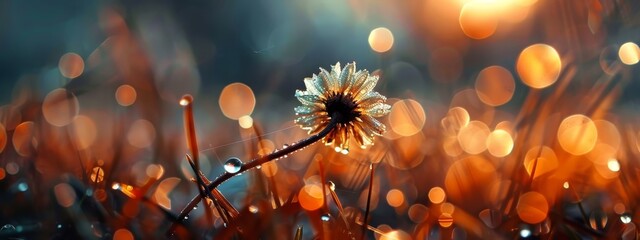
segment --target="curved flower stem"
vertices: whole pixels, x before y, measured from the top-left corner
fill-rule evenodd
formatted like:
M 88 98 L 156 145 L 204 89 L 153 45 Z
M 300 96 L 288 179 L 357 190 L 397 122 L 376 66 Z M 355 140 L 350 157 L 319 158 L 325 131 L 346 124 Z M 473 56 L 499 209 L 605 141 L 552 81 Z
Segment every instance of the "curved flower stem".
M 206 187 L 206 191 L 211 191 L 217 188 L 220 184 L 229 179 L 246 171 L 254 168 L 263 164 L 280 158 L 301 149 L 314 143 L 321 139 L 331 132 L 339 122 L 341 117 L 339 113 L 335 113 L 332 116 L 330 121 L 324 129 L 318 133 L 310 137 L 289 146 L 289 147 L 281 149 L 267 155 L 256 158 L 242 165 L 239 171 L 234 173 L 226 172 L 217 178 L 208 185 Z M 177 221 L 183 221 L 184 219 L 202 199 L 202 195 L 198 194 L 185 206 L 178 216 Z M 168 231 L 168 235 L 172 234 L 177 222 L 174 222 Z

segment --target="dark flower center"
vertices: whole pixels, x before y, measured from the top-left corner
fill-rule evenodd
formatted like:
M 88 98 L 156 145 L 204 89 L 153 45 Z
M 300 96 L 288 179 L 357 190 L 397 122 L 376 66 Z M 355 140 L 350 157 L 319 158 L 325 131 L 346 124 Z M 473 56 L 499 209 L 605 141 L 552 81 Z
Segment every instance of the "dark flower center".
M 362 114 L 356 110 L 357 104 L 353 98 L 351 94 L 336 93 L 332 92 L 324 101 L 325 107 L 327 112 L 329 116 L 333 116 L 335 112 L 336 113 L 340 113 L 341 118 L 338 122 L 345 124 L 354 120 L 355 118 L 360 116 Z

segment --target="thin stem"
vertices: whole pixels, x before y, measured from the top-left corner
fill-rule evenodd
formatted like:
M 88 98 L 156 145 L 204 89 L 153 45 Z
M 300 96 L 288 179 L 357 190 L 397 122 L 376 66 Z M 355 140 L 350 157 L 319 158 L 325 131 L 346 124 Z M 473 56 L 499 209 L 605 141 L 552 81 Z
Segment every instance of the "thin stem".
M 363 222 L 362 234 L 362 238 L 360 239 L 365 239 L 366 235 L 366 228 L 368 225 L 368 220 L 370 209 L 371 195 L 372 195 L 374 176 L 374 170 L 373 163 L 371 163 L 370 166 L 370 178 L 368 192 L 366 206 Z
M 310 137 L 289 146 L 289 147 L 281 149 L 267 155 L 256 158 L 242 165 L 239 171 L 232 173 L 226 172 L 217 178 L 206 187 L 206 191 L 211 191 L 227 180 L 248 170 L 252 169 L 265 163 L 275 160 L 299 150 L 316 142 L 324 137 L 331 132 L 340 120 L 341 116 L 336 112 L 331 118 L 331 120 L 327 126 L 320 132 Z M 178 221 L 183 221 L 184 217 L 188 215 L 202 198 L 203 197 L 199 194 L 194 197 L 180 213 L 178 216 Z M 168 232 L 169 236 L 173 232 L 176 222 L 174 222 Z

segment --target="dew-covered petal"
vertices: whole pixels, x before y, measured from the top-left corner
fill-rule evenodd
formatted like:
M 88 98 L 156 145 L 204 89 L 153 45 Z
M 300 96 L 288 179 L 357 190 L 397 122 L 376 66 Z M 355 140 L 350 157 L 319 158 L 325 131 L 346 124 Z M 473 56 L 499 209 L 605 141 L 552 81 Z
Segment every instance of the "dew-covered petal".
M 378 76 L 369 76 L 364 82 L 362 86 L 360 87 L 359 91 L 354 94 L 355 99 L 359 99 L 360 97 L 365 95 L 373 90 L 373 89 L 376 85 L 378 81 Z
M 371 91 L 366 94 L 360 98 L 357 102 L 358 105 L 363 108 L 366 108 L 373 104 L 377 103 L 384 102 L 386 101 L 386 97 L 377 92 L 373 91 Z
M 326 69 L 320 68 L 321 72 L 320 73 L 320 77 L 326 82 L 327 86 L 327 92 L 326 92 L 322 95 L 326 95 L 328 91 L 329 92 L 333 91 L 337 91 L 339 85 L 336 78 L 330 73 L 325 70 Z
M 367 115 L 374 117 L 381 117 L 389 113 L 390 111 L 391 106 L 387 104 L 378 102 L 380 103 L 375 103 L 373 104 L 368 108 L 364 110 Z
M 305 86 L 308 92 L 318 96 L 322 95 L 324 91 L 321 85 L 317 84 L 314 78 L 305 78 L 304 81 Z
M 350 83 L 354 77 L 353 74 L 355 70 L 355 62 L 346 65 L 344 69 L 342 69 L 342 71 L 340 75 L 339 80 L 341 87 L 341 91 L 343 92 L 347 91 L 348 88 L 350 88 Z
M 307 91 L 296 90 L 295 95 L 296 98 L 303 104 L 308 105 L 312 105 L 316 102 L 319 101 L 318 95 L 315 95 Z
M 363 128 L 365 129 L 369 129 L 373 131 L 376 135 L 381 135 L 385 132 L 386 128 L 385 125 L 380 122 L 374 118 L 370 116 L 366 115 L 359 116 L 361 120 L 362 118 Z

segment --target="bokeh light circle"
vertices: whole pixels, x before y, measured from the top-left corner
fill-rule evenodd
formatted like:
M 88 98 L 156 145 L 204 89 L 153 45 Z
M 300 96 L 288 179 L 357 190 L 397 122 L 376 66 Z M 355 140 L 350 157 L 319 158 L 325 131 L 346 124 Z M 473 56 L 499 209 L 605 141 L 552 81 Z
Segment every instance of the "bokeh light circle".
M 490 106 L 499 106 L 508 102 L 513 96 L 515 89 L 515 82 L 511 73 L 505 68 L 498 66 L 491 66 L 482 70 L 478 75 L 476 79 L 475 86 L 476 92 L 481 101 Z
M 60 127 L 65 126 L 72 122 L 74 118 L 78 115 L 79 111 L 79 103 L 76 97 L 70 92 L 62 88 L 58 88 L 50 92 L 45 98 L 42 104 L 42 109 L 43 115 L 46 121 L 52 125 Z
M 484 39 L 494 34 L 498 25 L 498 20 L 495 11 L 495 6 L 488 1 L 473 1 L 465 4 L 461 9 L 459 17 L 459 23 L 461 28 L 465 35 L 473 39 Z
M 540 176 L 555 170 L 558 166 L 558 160 L 554 150 L 546 146 L 537 146 L 528 150 L 526 154 L 523 162 L 525 169 L 530 176 L 533 171 L 535 165 L 535 174 L 534 179 Z
M 125 107 L 134 104 L 137 98 L 137 93 L 134 87 L 133 87 L 129 85 L 125 84 L 118 87 L 115 94 L 115 97 L 118 104 Z
M 58 65 L 60 72 L 64 77 L 69 78 L 75 78 L 79 76 L 83 73 L 84 69 L 84 62 L 81 56 L 75 53 L 65 53 L 59 60 Z
M 516 207 L 517 213 L 520 219 L 526 223 L 535 224 L 542 222 L 547 216 L 549 208 L 549 204 L 543 194 L 533 191 L 521 195 L 519 199 Z
M 393 131 L 398 134 L 402 136 L 410 136 L 415 134 L 421 131 L 424 125 L 426 118 L 425 112 L 421 105 L 416 100 L 407 99 L 394 103 L 389 114 L 389 119 L 390 125 Z
M 509 133 L 505 130 L 497 129 L 490 133 L 487 139 L 487 149 L 492 156 L 499 157 L 503 157 L 509 155 L 514 147 L 514 143 L 513 139 Z
M 224 115 L 229 118 L 233 120 L 238 120 L 241 116 L 251 115 L 255 107 L 256 101 L 254 94 L 250 87 L 242 83 L 231 83 L 224 88 L 221 93 L 219 99 L 219 105 Z
M 490 130 L 486 124 L 480 121 L 470 121 L 467 125 L 461 128 L 457 136 L 460 145 L 462 149 L 466 152 L 470 154 L 479 154 L 483 152 L 487 149 L 486 141 L 490 134 Z
M 380 28 L 373 29 L 370 34 L 368 38 L 369 46 L 370 44 L 371 49 L 379 53 L 383 53 L 389 51 L 392 47 L 394 42 L 394 38 L 392 33 L 389 29 L 382 27 L 378 27 Z
M 621 62 L 627 65 L 633 65 L 639 62 L 640 60 L 640 49 L 638 45 L 632 42 L 627 42 L 620 46 L 618 53 L 619 59 L 620 57 Z
M 562 63 L 558 52 L 551 46 L 544 44 L 534 44 L 524 49 L 519 55 L 516 66 L 517 72 L 524 84 L 530 87 L 538 89 L 544 88 L 549 86 L 556 82 L 559 76 L 562 67 Z
M 18 154 L 22 156 L 29 156 L 34 149 L 33 138 L 35 133 L 35 129 L 34 122 L 29 121 L 19 124 L 15 129 L 12 138 L 12 142 L 15 149 Z
M 598 138 L 598 132 L 595 124 L 589 117 L 580 114 L 576 114 L 568 117 L 563 120 L 560 125 L 557 132 L 557 138 L 562 148 L 566 151 L 576 156 L 585 154 L 591 151 L 594 147 Z

